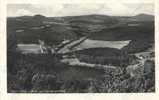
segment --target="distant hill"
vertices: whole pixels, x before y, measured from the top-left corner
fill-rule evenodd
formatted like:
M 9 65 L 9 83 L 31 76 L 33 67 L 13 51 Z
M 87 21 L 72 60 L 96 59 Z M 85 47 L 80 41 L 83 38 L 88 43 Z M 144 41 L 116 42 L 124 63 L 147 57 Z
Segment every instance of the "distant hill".
M 89 23 L 94 24 L 92 23 L 97 24 L 103 24 L 101 23 L 106 24 L 115 24 L 117 21 L 117 19 L 111 17 L 106 15 L 99 15 L 94 14 L 90 15 L 86 15 L 78 16 L 73 16 L 65 17 L 64 19 L 69 21 L 70 22 L 82 22 Z
M 7 28 L 8 34 L 16 34 L 17 38 L 17 41 L 21 43 L 30 43 L 38 41 L 37 39 L 39 38 L 45 41 L 45 42 L 49 42 L 49 44 L 54 43 L 59 43 L 64 39 L 75 39 L 92 32 L 98 30 L 100 30 L 108 26 L 116 23 L 118 21 L 114 18 L 112 18 L 108 16 L 102 15 L 91 15 L 75 16 L 57 17 L 46 17 L 42 15 L 37 15 L 33 16 L 26 16 L 7 18 Z M 19 32 L 19 30 L 21 31 L 23 32 Z
M 154 21 L 154 16 L 152 15 L 144 14 L 141 14 L 131 17 L 138 21 Z
M 132 44 L 134 44 L 133 40 L 137 41 L 139 40 L 148 41 L 154 41 L 154 16 L 145 14 L 141 14 L 134 16 L 130 17 L 122 16 L 118 17 L 120 16 L 113 17 L 115 16 L 99 15 L 94 14 L 92 15 L 71 16 L 59 17 L 46 17 L 42 15 L 29 16 L 13 17 L 8 17 L 7 20 L 7 33 L 9 37 L 10 35 L 8 34 L 15 34 L 17 42 L 18 43 L 37 43 L 38 39 L 44 40 L 47 44 L 51 45 L 53 44 L 57 44 L 61 43 L 64 39 L 68 40 L 79 39 L 80 37 L 87 36 L 91 39 L 98 40 L 116 41 L 125 40 L 132 40 Z M 130 26 L 127 24 L 134 25 L 138 25 L 136 26 Z M 135 42 L 136 45 L 138 45 L 138 42 L 137 43 Z M 150 42 L 146 42 L 147 45 Z M 142 41 L 139 42 L 142 44 Z

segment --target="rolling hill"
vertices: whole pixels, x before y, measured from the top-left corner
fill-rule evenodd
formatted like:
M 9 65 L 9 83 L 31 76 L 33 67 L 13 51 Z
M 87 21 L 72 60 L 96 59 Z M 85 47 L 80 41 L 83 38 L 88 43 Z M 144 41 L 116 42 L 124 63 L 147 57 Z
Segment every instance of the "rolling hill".
M 142 14 L 130 17 L 121 16 L 119 17 L 115 17 L 103 15 L 90 15 L 76 16 L 56 17 L 47 17 L 40 15 L 30 16 L 12 17 L 8 17 L 7 20 L 7 29 L 8 39 L 12 35 L 16 35 L 13 37 L 16 37 L 17 43 L 37 43 L 38 39 L 44 40 L 48 45 L 57 45 L 63 41 L 64 39 L 71 40 L 75 40 L 79 38 L 84 36 L 88 36 L 88 38 L 95 40 L 118 41 L 128 40 L 137 41 L 139 40 L 142 44 L 141 40 L 146 41 L 146 46 L 150 41 L 154 43 L 154 17 L 150 15 Z M 136 24 L 132 26 L 128 24 Z M 131 19 L 136 19 L 134 20 L 129 20 Z

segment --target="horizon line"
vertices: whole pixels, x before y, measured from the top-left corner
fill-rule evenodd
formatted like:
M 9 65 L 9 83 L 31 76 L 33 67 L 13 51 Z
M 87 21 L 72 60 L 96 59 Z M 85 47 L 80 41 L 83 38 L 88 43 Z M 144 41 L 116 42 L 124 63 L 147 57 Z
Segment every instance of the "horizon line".
M 140 15 L 144 14 L 142 15 L 147 15 L 154 16 L 154 14 L 140 13 L 139 14 L 131 15 L 113 15 L 99 14 L 88 14 L 74 15 L 60 16 L 46 16 L 42 14 L 26 15 L 16 16 L 6 16 L 9 17 L 25 17 L 23 16 L 33 17 L 37 15 L 40 15 L 46 17 L 70 17 L 83 16 L 95 15 L 108 16 L 112 16 L 116 17 L 114 16 L 123 17 L 130 17 Z

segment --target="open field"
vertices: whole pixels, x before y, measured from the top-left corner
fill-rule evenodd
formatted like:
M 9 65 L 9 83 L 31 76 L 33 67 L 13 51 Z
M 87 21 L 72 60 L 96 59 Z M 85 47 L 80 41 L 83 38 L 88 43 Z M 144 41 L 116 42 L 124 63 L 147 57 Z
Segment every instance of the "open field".
M 40 53 L 40 49 L 41 51 L 40 46 L 41 45 L 33 44 L 18 44 L 17 46 L 17 50 L 22 52 L 23 53 L 33 53 L 37 54 Z
M 93 48 L 108 48 L 106 47 L 110 48 L 114 48 L 119 49 L 123 48 L 123 47 L 128 45 L 130 41 L 131 40 L 123 41 L 108 41 L 94 40 L 86 39 L 88 40 L 86 40 L 79 45 L 74 48 L 75 50 L 79 50 Z

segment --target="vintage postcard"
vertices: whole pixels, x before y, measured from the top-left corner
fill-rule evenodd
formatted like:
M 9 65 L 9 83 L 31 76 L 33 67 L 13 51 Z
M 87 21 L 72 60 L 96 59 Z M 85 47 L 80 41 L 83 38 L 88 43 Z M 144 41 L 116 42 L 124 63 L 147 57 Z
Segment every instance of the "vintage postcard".
M 1 23 L 2 42 L 1 63 L 1 94 L 0 96 L 5 98 L 5 100 L 11 99 L 15 95 L 14 99 L 19 99 L 18 96 L 22 99 L 22 94 L 27 100 L 28 95 L 38 98 L 42 97 L 48 97 L 42 94 L 47 94 L 49 99 L 57 95 L 78 97 L 82 99 L 91 99 L 92 97 L 96 97 L 96 99 L 104 99 L 105 96 L 109 96 L 109 99 L 115 96 L 119 99 L 123 100 L 136 98 L 134 97 L 140 93 L 139 97 L 143 99 L 145 94 L 145 100 L 152 97 L 152 96 L 157 97 L 157 60 L 157 51 L 156 47 L 157 41 L 156 21 L 155 6 L 155 1 L 151 0 L 137 0 L 133 1 L 127 0 L 110 0 L 94 1 L 85 0 L 73 1 L 67 0 L 59 1 L 25 0 L 6 0 L 2 5 L 0 9 L 2 14 Z M 81 98 L 82 94 L 86 96 L 86 98 Z

